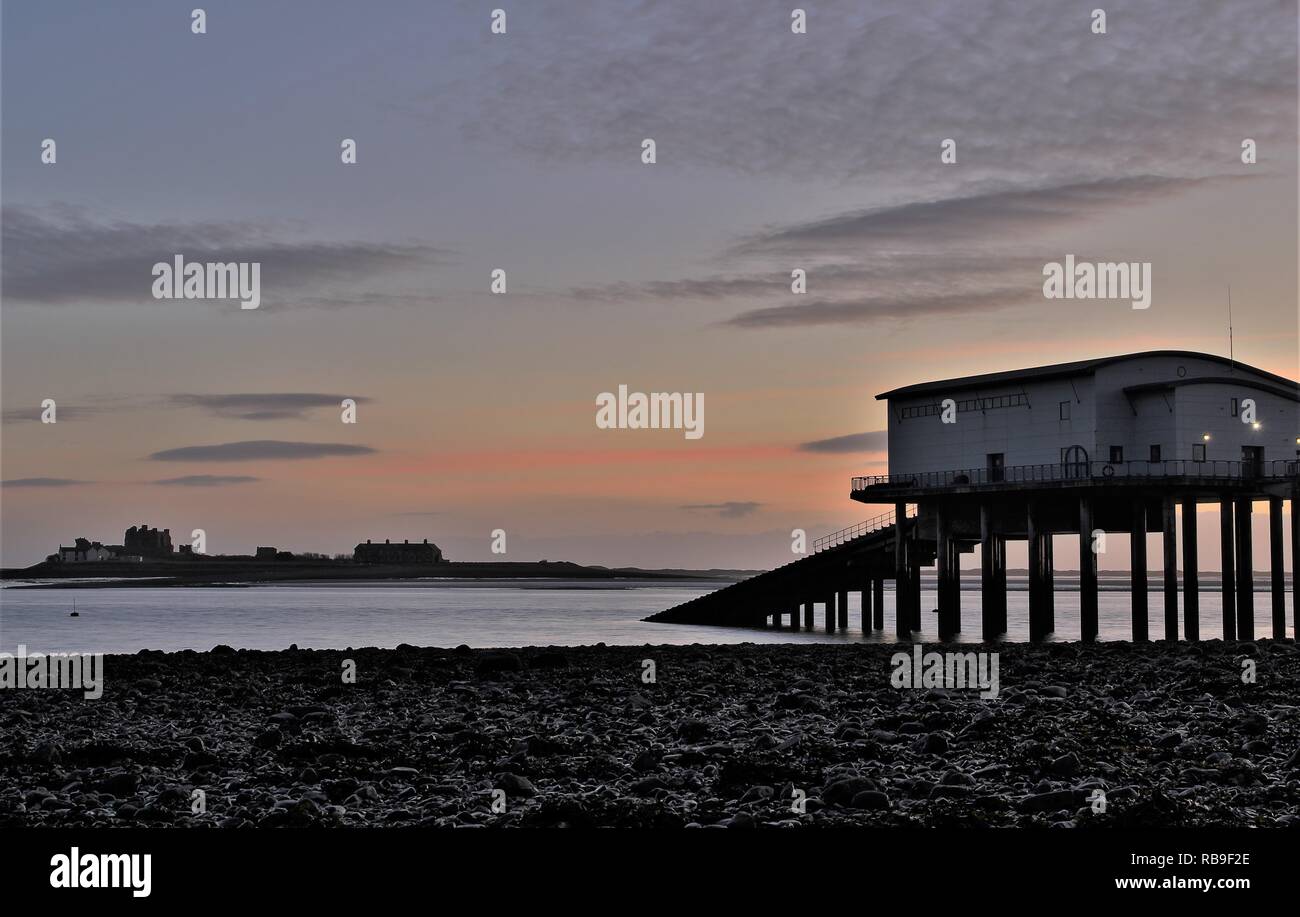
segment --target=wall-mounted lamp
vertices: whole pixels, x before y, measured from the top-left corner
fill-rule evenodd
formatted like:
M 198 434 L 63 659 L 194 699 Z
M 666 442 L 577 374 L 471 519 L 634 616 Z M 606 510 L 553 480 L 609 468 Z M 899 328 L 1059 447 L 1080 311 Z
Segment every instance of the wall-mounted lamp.
M 1209 441 L 1211 439 L 1211 435 L 1207 432 L 1202 435 L 1202 439 L 1205 441 Z
M 1262 425 L 1260 422 L 1257 421 L 1251 424 L 1253 430 L 1257 430 L 1261 429 Z

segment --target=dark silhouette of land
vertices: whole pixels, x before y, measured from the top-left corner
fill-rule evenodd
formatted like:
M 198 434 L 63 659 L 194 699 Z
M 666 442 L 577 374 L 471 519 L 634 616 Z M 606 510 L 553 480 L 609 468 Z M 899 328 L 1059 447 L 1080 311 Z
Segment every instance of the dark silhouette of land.
M 139 562 L 62 563 L 46 561 L 29 567 L 0 569 L 0 580 L 13 581 L 30 579 L 71 580 L 67 582 L 32 585 L 65 588 L 102 588 L 108 586 L 159 586 L 236 585 L 271 582 L 311 582 L 316 583 L 432 579 L 567 579 L 712 580 L 732 583 L 758 571 L 615 568 L 577 564 L 566 561 L 510 562 L 444 562 L 429 564 L 370 564 L 324 558 L 260 559 L 249 556 L 220 555 L 150 559 Z

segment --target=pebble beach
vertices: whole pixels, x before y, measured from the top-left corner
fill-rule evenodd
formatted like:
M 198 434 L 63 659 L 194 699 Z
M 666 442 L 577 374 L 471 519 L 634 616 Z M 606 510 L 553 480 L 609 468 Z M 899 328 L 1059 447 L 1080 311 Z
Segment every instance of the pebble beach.
M 501 650 L 400 647 L 393 649 L 153 652 L 105 657 L 103 697 L 93 701 L 72 690 L 6 690 L 0 697 L 0 827 L 149 825 L 183 827 L 488 827 L 785 828 L 930 826 L 1099 828 L 1189 826 L 1300 827 L 1300 651 L 1289 641 L 1248 642 L 962 645 L 961 651 L 997 652 L 1001 681 L 995 698 L 974 690 L 891 686 L 892 657 L 903 647 L 879 645 L 600 646 Z

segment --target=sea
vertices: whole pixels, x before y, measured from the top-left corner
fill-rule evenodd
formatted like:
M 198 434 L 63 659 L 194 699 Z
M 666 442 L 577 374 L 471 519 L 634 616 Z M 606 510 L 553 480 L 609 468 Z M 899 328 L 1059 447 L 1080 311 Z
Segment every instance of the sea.
M 134 653 L 142 649 L 206 651 L 219 644 L 250 649 L 394 647 L 398 645 L 494 647 L 673 644 L 894 642 L 894 594 L 887 583 L 884 632 L 862 630 L 859 593 L 850 593 L 849 628 L 825 633 L 823 607 L 816 606 L 813 630 L 769 629 L 650 623 L 643 618 L 721 587 L 714 581 L 572 581 L 538 580 L 476 581 L 430 579 L 399 582 L 241 585 L 186 587 L 26 588 L 18 582 L 0 588 L 0 652 L 17 653 L 20 645 L 30 652 Z M 1103 588 L 1099 595 L 1099 639 L 1131 640 L 1130 599 L 1127 589 Z M 1056 641 L 1079 640 L 1079 593 L 1058 588 L 1055 598 Z M 1028 640 L 1028 595 L 1021 580 L 1008 578 L 1008 641 Z M 1222 636 L 1220 592 L 1200 591 L 1200 629 L 1203 640 Z M 962 642 L 979 642 L 980 598 L 977 588 L 962 589 Z M 1256 636 L 1271 635 L 1271 596 L 1262 580 L 1255 595 Z M 933 588 L 923 588 L 921 642 L 936 639 L 937 601 Z M 1163 592 L 1153 587 L 1148 601 L 1149 634 L 1154 639 L 1164 636 Z M 1286 608 L 1288 635 L 1293 637 L 1294 603 L 1288 590 Z

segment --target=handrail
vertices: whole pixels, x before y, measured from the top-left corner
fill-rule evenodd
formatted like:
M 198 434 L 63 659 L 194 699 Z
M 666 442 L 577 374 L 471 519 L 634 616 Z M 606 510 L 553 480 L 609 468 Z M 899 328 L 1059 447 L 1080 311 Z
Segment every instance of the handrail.
M 855 476 L 852 480 L 852 492 L 858 492 L 877 486 L 935 487 L 1054 481 L 1074 481 L 1099 479 L 1174 478 L 1201 480 L 1249 480 L 1300 477 L 1300 460 L 1275 460 L 1264 462 L 1168 460 L 1160 462 L 1138 461 L 1123 462 L 1079 461 L 1012 466 L 994 469 L 983 468 L 867 476 Z
M 895 522 L 895 514 L 893 510 L 868 520 L 816 539 L 813 544 L 813 553 L 818 553 L 857 538 L 883 530 Z M 908 518 L 915 517 L 915 511 L 909 511 Z

